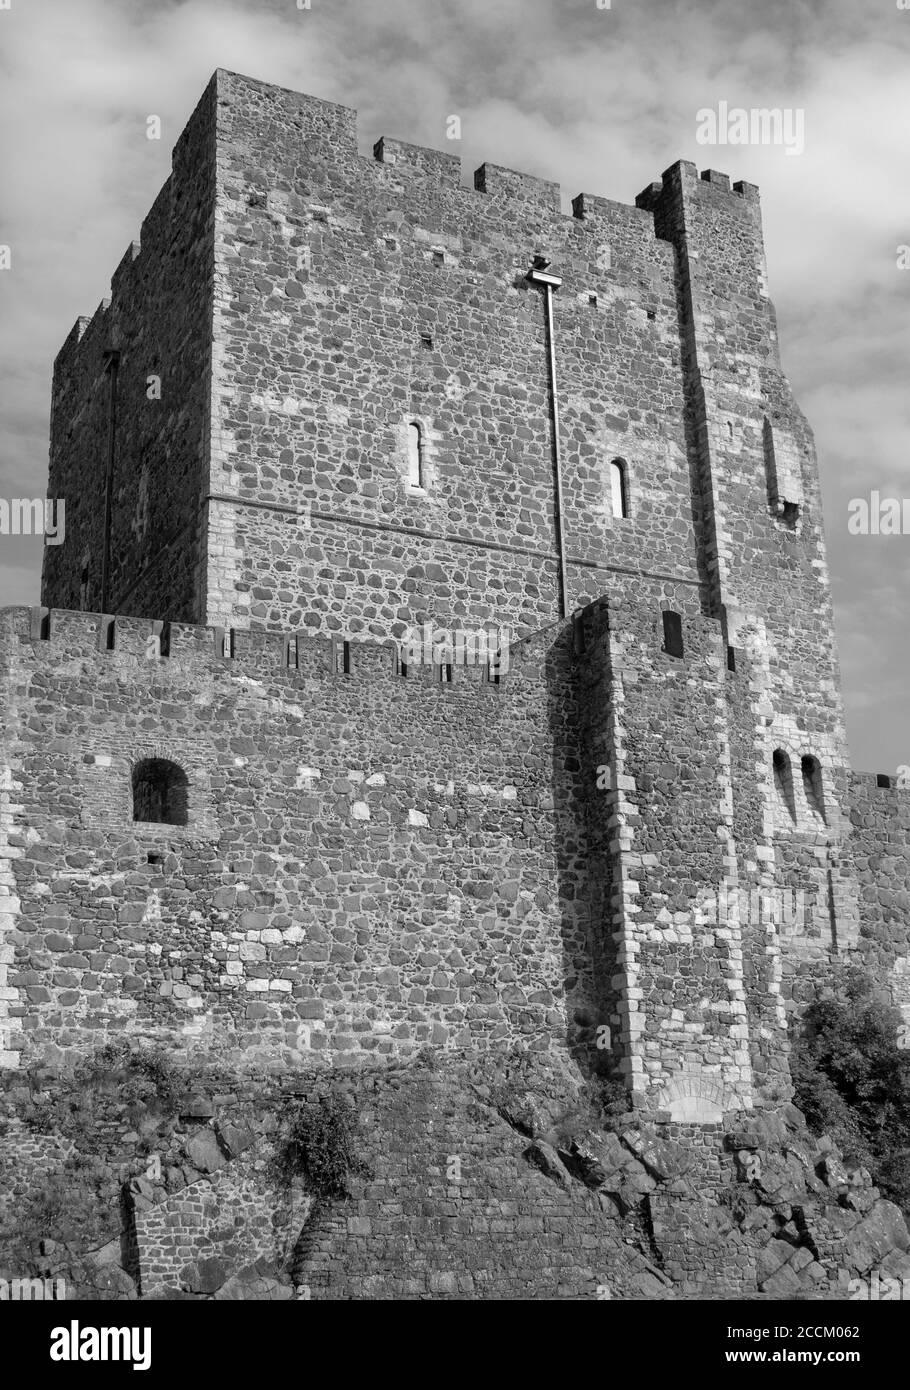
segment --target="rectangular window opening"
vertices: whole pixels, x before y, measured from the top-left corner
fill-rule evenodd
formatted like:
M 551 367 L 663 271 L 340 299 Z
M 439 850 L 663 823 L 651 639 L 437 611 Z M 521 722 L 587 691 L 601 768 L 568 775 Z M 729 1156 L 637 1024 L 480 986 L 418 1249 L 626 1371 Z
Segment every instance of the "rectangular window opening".
M 664 643 L 663 649 L 666 654 L 676 658 L 684 657 L 684 651 L 681 615 L 670 610 L 664 610 L 662 614 Z
M 425 489 L 424 451 L 423 431 L 419 423 L 412 421 L 408 426 L 407 436 L 408 440 L 408 483 L 413 488 Z

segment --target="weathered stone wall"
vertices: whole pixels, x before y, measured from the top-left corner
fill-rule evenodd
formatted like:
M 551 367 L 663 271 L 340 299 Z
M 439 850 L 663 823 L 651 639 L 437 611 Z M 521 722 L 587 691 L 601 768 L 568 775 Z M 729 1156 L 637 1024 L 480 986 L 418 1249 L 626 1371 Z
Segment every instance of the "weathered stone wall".
M 879 786 L 876 774 L 853 774 L 850 778 L 852 835 L 849 846 L 859 888 L 859 908 L 862 925 L 859 946 L 863 960 L 876 978 L 894 1006 L 900 1008 L 906 1023 L 910 1026 L 910 794 L 890 776 L 888 787 Z
M 78 320 L 54 362 L 49 494 L 65 500 L 65 544 L 46 547 L 42 589 L 45 602 L 60 606 L 193 621 L 203 603 L 207 538 L 205 518 L 210 441 L 213 286 L 215 85 L 211 81 L 173 152 L 173 170 L 112 279 L 109 296 L 90 319 Z M 105 582 L 105 521 L 110 470 L 109 567 Z
M 361 156 L 353 111 L 219 70 L 176 147 L 173 173 L 113 280 L 110 305 L 75 327 L 55 366 L 50 492 L 67 500 L 67 544 L 47 549 L 43 610 L 2 612 L 0 660 L 8 717 L 0 761 L 0 1067 L 35 1058 L 66 1063 L 117 1032 L 246 1067 L 391 1060 L 425 1045 L 444 1053 L 571 1052 L 588 1068 L 620 1071 L 639 1110 L 680 1136 L 714 1195 L 731 1171 L 721 1120 L 789 1097 L 786 1014 L 816 996 L 835 960 L 864 958 L 910 1015 L 908 813 L 896 791 L 874 792 L 848 769 L 813 441 L 780 367 L 774 311 L 767 294 L 757 189 L 679 162 L 630 207 L 581 194 L 564 216 L 558 186 L 486 163 L 466 188 L 455 157 L 385 139 Z M 690 1209 L 652 1210 L 681 1288 L 743 1288 L 771 1276 L 724 1220 L 712 1226 L 693 1191 Z M 509 628 L 509 672 L 494 684 L 482 668 L 401 667 L 393 641 L 428 618 L 445 628 Z M 539 1221 L 521 1207 L 481 1230 L 548 1245 L 539 1288 L 582 1289 L 587 1226 L 557 1255 L 564 1213 L 551 1199 Z M 134 821 L 131 771 L 144 758 L 171 758 L 189 775 L 186 827 Z M 526 273 L 539 255 L 563 281 L 553 301 L 568 613 L 560 622 L 553 437 L 544 302 Z M 161 1280 L 178 1268 L 190 1228 L 215 1210 L 173 1190 L 139 1241 Z M 486 1258 L 418 1271 L 405 1293 L 500 1296 L 517 1285 Z M 375 1194 L 360 1193 L 348 1279 L 360 1295 L 370 1289 Z M 610 461 L 625 460 L 629 516 L 611 515 Z M 422 429 L 422 485 L 408 483 L 408 425 Z M 664 651 L 663 612 L 681 616 L 683 654 Z M 550 1199 L 564 1178 L 541 1149 Z M 482 1221 L 474 1207 L 442 1207 L 446 1218 Z M 803 895 L 790 922 L 780 912 L 786 894 Z M 400 1234 L 409 1240 L 420 1212 L 407 1207 Z M 775 920 L 749 907 L 776 894 Z M 817 787 L 803 775 L 803 759 L 818 760 Z
M 584 1099 L 579 1074 L 561 1058 L 516 1050 L 507 1057 L 423 1055 L 407 1066 L 394 1063 L 331 1077 L 311 1071 L 229 1078 L 196 1072 L 186 1079 L 194 1088 L 163 1116 L 158 1105 L 129 1103 L 110 1085 L 79 1132 L 79 1144 L 106 1171 L 110 1203 L 32 1251 L 0 1212 L 0 1271 L 64 1279 L 67 1298 L 368 1299 L 590 1299 L 748 1297 L 845 1298 L 849 1279 L 872 1271 L 900 1279 L 910 1271 L 907 1229 L 896 1206 L 882 1199 L 865 1172 L 845 1163 L 829 1140 L 810 1137 L 798 1111 L 787 1105 L 750 1119 L 730 1114 L 723 1123 L 650 1126 L 627 1114 L 605 1131 Z M 316 1201 L 304 1173 L 287 1184 L 274 1164 L 296 1104 L 327 1093 L 347 1093 L 355 1159 L 344 1198 Z M 2 1153 L 34 1159 L 34 1146 L 21 1139 L 61 1082 L 45 1071 L 23 1113 L 28 1123 L 4 1129 Z M 48 1154 L 44 1165 L 31 1163 L 20 1202 L 38 1195 L 55 1170 Z M 11 1073 L 0 1092 L 0 1121 L 10 1114 Z
M 273 1267 L 287 1263 L 313 1201 L 301 1192 L 285 1191 L 269 1169 L 274 1149 L 267 1143 L 228 1164 L 229 1154 L 220 1146 L 211 1128 L 188 1140 L 187 1149 L 190 1160 L 205 1138 L 213 1157 L 199 1159 L 208 1170 L 178 1190 L 164 1191 L 146 1176 L 133 1181 L 130 1199 L 135 1250 L 135 1278 L 143 1297 L 153 1296 L 166 1289 L 183 1288 L 196 1293 L 212 1293 L 222 1288 L 232 1274 L 263 1262 Z
M 684 343 L 684 371 L 691 422 L 690 446 L 702 504 L 702 558 L 707 575 L 709 608 L 721 621 L 735 660 L 751 662 L 754 696 L 741 715 L 757 756 L 739 761 L 734 782 L 735 798 L 750 798 L 756 781 L 762 790 L 764 827 L 757 834 L 757 859 L 763 871 L 773 858 L 776 885 L 805 893 L 805 916 L 787 941 L 787 956 L 813 971 L 820 957 L 855 946 L 859 924 L 856 883 L 843 847 L 848 834 L 848 761 L 814 443 L 781 367 L 775 314 L 768 293 L 757 188 L 743 182 L 731 188 L 728 176 L 680 162 L 638 198 L 639 205 L 653 210 L 657 231 L 677 248 L 680 325 Z M 775 749 L 789 760 L 795 798 L 792 813 L 780 803 L 770 772 Z M 801 769 L 805 757 L 819 760 L 821 815 L 805 797 Z M 762 887 L 762 878 L 753 874 L 740 882 L 740 888 Z
M 728 668 L 721 625 L 693 608 L 688 590 L 654 586 L 636 599 L 604 601 L 514 647 L 508 673 L 495 685 L 482 666 L 455 667 L 451 686 L 429 665 L 400 670 L 392 646 L 352 640 L 347 649 L 324 638 L 234 632 L 232 658 L 219 631 L 76 613 L 5 610 L 1 649 L 9 708 L 5 755 L 17 801 L 8 803 L 7 911 L 3 918 L 7 1066 L 22 1053 L 56 1059 L 84 1051 L 116 1029 L 245 1062 L 405 1051 L 420 1046 L 568 1046 L 595 1068 L 611 1056 L 646 1109 L 709 1122 L 735 1107 L 789 1096 L 785 1008 L 812 998 L 839 942 L 838 899 L 827 891 L 820 916 L 827 934 L 794 941 L 791 922 L 743 909 L 765 893 L 809 892 L 810 834 L 776 825 L 771 770 L 760 765 L 762 677 L 743 649 L 735 671 Z M 187 826 L 134 822 L 131 777 L 139 759 L 169 757 L 189 775 Z M 877 970 L 903 977 L 906 940 L 889 937 L 885 912 L 902 901 L 869 889 Z M 663 650 L 662 612 L 672 606 L 683 615 L 683 657 Z M 855 839 L 838 872 L 870 871 Z
M 542 297 L 524 278 L 535 253 L 549 257 L 564 281 L 555 304 L 560 405 L 562 412 L 570 608 L 603 592 L 610 569 L 639 572 L 644 565 L 696 581 L 691 495 L 686 459 L 672 252 L 654 237 L 652 219 L 633 208 L 585 197 L 564 217 L 557 185 L 485 164 L 470 189 L 461 185 L 458 157 L 383 139 L 371 160 L 357 154 L 353 112 L 220 72 L 215 395 L 219 402 L 219 447 L 212 451 L 212 492 L 235 500 L 216 504 L 223 549 L 210 557 L 208 622 L 400 633 L 406 621 L 432 615 L 537 628 L 558 615 L 551 429 Z M 608 465 L 615 455 L 629 462 L 632 516 L 616 523 L 610 515 Z M 427 483 L 422 493 L 407 487 L 406 426 L 412 419 L 425 428 Z M 306 502 L 314 508 L 310 533 L 303 540 L 288 518 Z M 290 128 L 305 133 L 291 143 L 274 135 Z
M 613 696 L 610 722 L 613 788 L 606 793 L 616 812 L 616 827 L 611 846 L 616 863 L 614 881 L 621 885 L 615 906 L 619 938 L 618 964 L 624 976 L 618 1018 L 618 1060 L 641 1103 L 679 1119 L 718 1121 L 725 1111 L 752 1104 L 753 1088 L 749 1057 L 742 947 L 737 923 L 705 925 L 705 906 L 736 862 L 734 808 L 730 788 L 726 688 L 729 678 L 720 624 L 701 615 L 686 590 L 646 585 L 636 600 L 624 598 L 605 603 L 584 612 L 585 648 L 606 644 Z M 672 656 L 664 647 L 663 610 L 682 614 L 683 653 Z
M 113 1204 L 114 1232 L 122 1221 L 121 1240 L 113 1241 L 110 1223 L 80 1233 L 46 1257 L 51 1268 L 68 1276 L 71 1297 L 106 1296 L 256 1298 L 300 1296 L 310 1298 L 573 1298 L 671 1296 L 672 1286 L 656 1267 L 637 1225 L 624 1232 L 621 1218 L 658 1186 L 632 1151 L 611 1145 L 616 1197 L 572 1176 L 543 1137 L 576 1103 L 579 1079 L 563 1059 L 522 1052 L 504 1060 L 476 1054 L 338 1074 L 328 1085 L 349 1095 L 358 1169 L 349 1176 L 349 1198 L 315 1202 L 305 1180 L 286 1185 L 274 1163 L 294 1104 L 326 1094 L 326 1077 L 310 1070 L 229 1078 L 192 1074 L 195 1093 L 179 1105 L 179 1121 L 140 1106 L 142 1136 L 125 1128 L 137 1115 L 112 1092 L 98 1103 L 95 1127 L 81 1138 L 125 1186 L 121 1213 Z M 4 1134 L 0 1152 L 12 1160 L 35 1153 L 25 1125 Z M 30 1164 L 19 1200 L 56 1170 L 51 1154 L 43 1164 Z M 11 1226 L 0 1210 L 0 1270 L 5 1269 Z M 46 1072 L 38 1083 L 39 1095 L 55 1081 Z M 9 1113 L 0 1088 L 0 1121 Z
M 181 220 L 177 257 L 158 231 L 162 198 L 143 233 L 141 255 L 115 279 L 111 308 L 66 349 L 55 394 L 54 488 L 70 490 L 98 460 L 70 541 L 49 563 L 43 598 L 49 606 L 98 607 L 96 587 L 80 600 L 82 534 L 99 514 L 107 414 L 102 349 L 115 329 L 121 346 L 115 528 L 113 610 L 225 624 L 388 634 L 427 616 L 539 627 L 558 615 L 553 467 L 543 300 L 524 278 L 535 252 L 551 256 L 564 281 L 555 306 L 571 607 L 603 593 L 609 574 L 629 577 L 647 568 L 698 584 L 692 490 L 687 460 L 672 248 L 656 238 L 649 213 L 582 194 L 563 216 L 558 186 L 485 164 L 472 189 L 461 186 L 457 158 L 385 139 L 371 159 L 358 155 L 353 111 L 219 71 L 175 154 L 174 189 L 198 172 L 198 203 L 191 218 L 184 197 L 166 212 Z M 170 571 L 197 573 L 196 524 L 201 515 L 207 574 L 181 589 L 179 606 L 145 570 L 166 536 Z M 407 487 L 406 426 L 413 419 L 424 427 L 426 488 Z M 619 455 L 627 461 L 630 517 L 615 521 L 610 512 L 608 463 Z M 145 402 L 145 379 L 160 359 L 165 373 L 163 401 Z M 170 299 L 182 277 L 192 289 L 178 313 Z M 182 488 L 161 487 L 160 467 L 181 472 Z M 173 438 L 177 424 L 197 430 L 193 438 Z M 181 378 L 192 356 L 193 383 Z
M 524 1037 L 540 1048 L 574 1042 L 576 1011 L 586 1020 L 597 1004 L 589 937 L 587 878 L 594 855 L 585 838 L 585 768 L 580 757 L 570 628 L 557 628 L 514 650 L 509 674 L 496 686 L 481 666 L 457 668 L 452 686 L 425 665 L 398 676 L 389 647 L 351 642 L 349 675 L 335 669 L 342 656 L 327 639 L 301 638 L 288 668 L 286 637 L 236 633 L 233 660 L 219 657 L 213 630 L 170 625 L 168 657 L 148 656 L 156 625 L 141 619 L 117 619 L 112 647 L 99 615 L 52 612 L 49 639 L 33 638 L 29 610 L 4 610 L 2 651 L 13 716 L 7 753 L 21 792 L 9 840 L 22 855 L 10 861 L 17 897 L 8 925 L 10 1015 L 19 1023 L 13 1045 L 52 1059 L 88 1048 L 117 1029 L 240 1058 L 392 1052 L 419 1046 L 506 1045 Z M 148 757 L 170 757 L 189 779 L 189 822 L 185 827 L 133 822 L 131 782 L 133 764 Z
M 693 164 L 679 162 L 637 200 L 654 211 L 657 232 L 677 248 L 680 315 L 687 392 L 693 418 L 692 439 L 704 512 L 704 557 L 717 616 L 726 607 L 730 624 L 740 614 L 758 614 L 764 621 L 776 719 L 800 721 L 803 732 L 829 736 L 846 762 L 838 668 L 825 551 L 817 467 L 812 436 L 781 369 L 775 312 L 768 293 L 758 190 L 710 170 L 699 176 Z M 796 513 L 781 513 L 772 460 L 784 450 L 798 485 L 783 490 Z

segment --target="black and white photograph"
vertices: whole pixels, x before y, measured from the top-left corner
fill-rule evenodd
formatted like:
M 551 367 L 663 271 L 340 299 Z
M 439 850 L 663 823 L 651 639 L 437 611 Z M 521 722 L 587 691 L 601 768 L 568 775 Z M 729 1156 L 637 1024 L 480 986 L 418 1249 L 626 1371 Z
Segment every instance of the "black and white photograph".
M 591 1302 L 596 1331 L 629 1341 L 630 1369 L 737 1377 L 737 1363 L 883 1370 L 903 1343 L 901 1314 L 870 1306 L 910 1300 L 910 396 L 910 0 L 0 0 L 0 1322 L 27 1375 L 264 1372 L 313 1328 L 313 1302 Z

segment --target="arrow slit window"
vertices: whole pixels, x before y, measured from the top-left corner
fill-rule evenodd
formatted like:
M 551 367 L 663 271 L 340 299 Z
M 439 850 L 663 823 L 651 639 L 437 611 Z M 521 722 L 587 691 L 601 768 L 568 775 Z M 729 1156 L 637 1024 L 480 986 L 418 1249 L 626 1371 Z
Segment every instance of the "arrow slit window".
M 628 494 L 627 465 L 623 459 L 617 458 L 612 460 L 609 466 L 609 473 L 612 517 L 616 519 L 623 519 L 629 517 Z

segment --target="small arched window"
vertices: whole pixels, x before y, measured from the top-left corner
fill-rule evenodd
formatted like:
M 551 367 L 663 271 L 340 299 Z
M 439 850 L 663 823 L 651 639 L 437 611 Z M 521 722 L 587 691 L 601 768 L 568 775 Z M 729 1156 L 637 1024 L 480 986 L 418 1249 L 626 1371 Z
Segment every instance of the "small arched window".
M 408 424 L 408 481 L 410 486 L 424 489 L 425 483 L 423 431 L 420 425 L 416 421 Z
M 185 771 L 175 763 L 165 759 L 154 758 L 141 761 L 134 766 L 132 777 L 133 820 L 137 822 L 187 825 L 187 805 L 188 783 Z
M 810 755 L 804 755 L 801 760 L 803 784 L 806 801 L 809 811 L 824 822 L 825 820 L 824 797 L 821 766 L 817 758 Z
M 617 458 L 611 461 L 609 468 L 612 517 L 620 519 L 629 517 L 628 494 L 627 465 L 623 459 Z
M 790 758 L 783 750 L 777 749 L 773 755 L 774 786 L 779 805 L 785 810 L 791 822 L 795 823 L 796 819 L 795 802 Z

